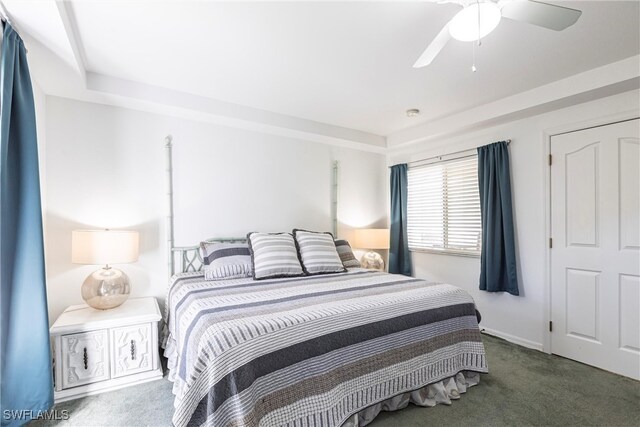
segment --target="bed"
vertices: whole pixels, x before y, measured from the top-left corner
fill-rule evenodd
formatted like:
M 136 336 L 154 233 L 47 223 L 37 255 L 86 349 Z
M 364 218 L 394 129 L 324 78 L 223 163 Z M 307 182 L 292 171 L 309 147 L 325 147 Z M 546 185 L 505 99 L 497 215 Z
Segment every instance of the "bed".
M 163 344 L 175 396 L 174 425 L 251 426 L 320 426 L 363 425 L 372 420 L 381 409 L 392 410 L 405 406 L 410 401 L 425 406 L 446 403 L 479 382 L 479 373 L 488 371 L 473 301 L 465 291 L 451 285 L 430 283 L 410 277 L 354 268 L 345 273 L 290 279 L 275 279 L 257 282 L 250 278 L 206 282 L 200 272 L 174 275 L 167 298 Z
M 171 139 L 167 137 L 168 205 L 168 266 L 172 275 L 166 297 L 162 342 L 175 395 L 173 424 L 178 427 L 189 425 L 226 426 L 330 426 L 361 427 L 371 422 L 380 411 L 401 409 L 411 403 L 423 406 L 433 406 L 439 403 L 449 404 L 469 387 L 479 383 L 480 374 L 489 371 L 478 325 L 479 315 L 469 294 L 453 285 L 432 283 L 421 279 L 352 267 L 341 273 L 292 278 L 204 280 L 198 247 L 174 247 L 173 219 Z M 209 239 L 216 242 L 236 242 L 244 239 Z M 335 232 L 337 198 L 332 211 Z M 334 179 L 337 175 L 337 163 L 334 167 Z M 337 181 L 332 187 L 337 194 Z

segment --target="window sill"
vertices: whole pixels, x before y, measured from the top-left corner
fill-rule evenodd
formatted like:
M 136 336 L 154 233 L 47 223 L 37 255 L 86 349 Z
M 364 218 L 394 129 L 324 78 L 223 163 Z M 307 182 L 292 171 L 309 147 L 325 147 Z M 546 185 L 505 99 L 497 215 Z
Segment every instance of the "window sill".
M 459 251 L 443 249 L 444 250 L 434 249 L 415 249 L 409 248 L 410 253 L 411 252 L 426 253 L 442 255 L 456 256 L 470 258 L 480 258 L 480 253 L 474 253 Z

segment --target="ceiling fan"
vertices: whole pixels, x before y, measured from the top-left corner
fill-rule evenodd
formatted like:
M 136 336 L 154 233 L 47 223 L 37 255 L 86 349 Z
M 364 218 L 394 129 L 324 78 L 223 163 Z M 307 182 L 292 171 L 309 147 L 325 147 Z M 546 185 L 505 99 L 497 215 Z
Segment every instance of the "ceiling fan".
M 415 63 L 413 68 L 419 68 L 429 65 L 452 37 L 461 41 L 478 41 L 494 30 L 502 18 L 506 18 L 527 23 L 557 31 L 562 31 L 575 23 L 582 14 L 580 10 L 573 9 L 532 0 L 445 0 L 438 3 L 456 3 L 463 7 L 445 26 L 437 35 Z

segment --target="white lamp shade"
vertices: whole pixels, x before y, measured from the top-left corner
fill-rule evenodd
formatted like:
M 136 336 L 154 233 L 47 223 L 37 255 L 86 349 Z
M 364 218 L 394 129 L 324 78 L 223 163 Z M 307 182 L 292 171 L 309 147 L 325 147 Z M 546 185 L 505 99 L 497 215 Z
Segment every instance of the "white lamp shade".
M 138 261 L 139 235 L 137 231 L 113 230 L 76 230 L 72 232 L 72 262 L 78 264 L 94 264 L 99 265 L 129 263 Z
M 501 19 L 501 11 L 497 4 L 487 0 L 486 2 L 474 3 L 459 11 L 449 23 L 449 31 L 451 36 L 455 39 L 462 41 L 474 41 L 483 38 L 494 30 L 498 25 Z
M 389 249 L 390 234 L 388 229 L 355 229 L 355 236 L 354 247 L 362 249 Z

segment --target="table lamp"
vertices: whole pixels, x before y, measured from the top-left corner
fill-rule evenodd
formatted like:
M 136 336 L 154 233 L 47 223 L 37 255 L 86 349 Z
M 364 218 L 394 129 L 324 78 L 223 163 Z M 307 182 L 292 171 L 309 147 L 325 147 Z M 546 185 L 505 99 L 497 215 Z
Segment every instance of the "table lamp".
M 384 261 L 379 253 L 372 251 L 376 249 L 389 249 L 390 235 L 388 229 L 356 229 L 354 245 L 356 248 L 369 250 L 362 257 L 360 261 L 363 268 L 382 270 L 384 270 Z
M 87 264 L 104 265 L 104 267 L 91 273 L 82 284 L 81 291 L 82 297 L 87 304 L 94 308 L 104 310 L 114 308 L 122 304 L 129 296 L 131 288 L 128 276 L 121 270 L 111 267 L 111 264 L 132 263 L 138 260 L 139 235 L 137 231 L 114 230 L 78 230 L 72 231 L 72 262 L 76 264 Z

